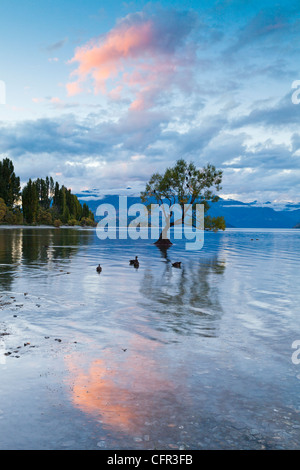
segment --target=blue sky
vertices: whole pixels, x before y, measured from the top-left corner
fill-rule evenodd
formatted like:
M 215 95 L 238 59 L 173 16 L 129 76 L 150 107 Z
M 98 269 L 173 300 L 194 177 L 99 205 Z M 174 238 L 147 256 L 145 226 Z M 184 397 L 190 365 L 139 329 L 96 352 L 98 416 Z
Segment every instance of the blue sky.
M 221 196 L 246 201 L 299 202 L 300 177 L 300 104 L 292 103 L 292 83 L 300 78 L 299 62 L 300 50 L 300 7 L 298 1 L 273 1 L 251 2 L 239 0 L 161 2 L 73 0 L 63 1 L 0 0 L 0 80 L 6 84 L 6 102 L 0 105 L 0 158 L 11 157 L 22 180 L 50 175 L 76 192 L 96 188 L 105 193 L 118 193 L 129 186 L 137 194 L 154 171 L 162 171 L 180 158 L 193 161 L 200 167 L 209 162 L 224 170 Z

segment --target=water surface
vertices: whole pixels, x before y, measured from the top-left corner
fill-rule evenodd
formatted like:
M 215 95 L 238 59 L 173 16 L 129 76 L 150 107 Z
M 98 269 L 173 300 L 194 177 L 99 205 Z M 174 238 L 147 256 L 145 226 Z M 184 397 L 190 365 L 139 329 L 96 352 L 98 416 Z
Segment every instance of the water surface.
M 167 251 L 160 250 L 149 240 L 99 240 L 93 229 L 0 228 L 0 449 L 297 449 L 300 441 L 300 366 L 292 362 L 292 343 L 300 338 L 300 279 L 299 274 L 300 230 L 228 230 L 223 233 L 205 233 L 204 248 L 198 252 L 186 251 L 184 241 L 178 241 Z M 129 261 L 139 255 L 140 269 L 129 266 Z M 182 261 L 181 269 L 172 268 L 173 261 Z M 95 271 L 99 262 L 103 268 L 100 275 Z

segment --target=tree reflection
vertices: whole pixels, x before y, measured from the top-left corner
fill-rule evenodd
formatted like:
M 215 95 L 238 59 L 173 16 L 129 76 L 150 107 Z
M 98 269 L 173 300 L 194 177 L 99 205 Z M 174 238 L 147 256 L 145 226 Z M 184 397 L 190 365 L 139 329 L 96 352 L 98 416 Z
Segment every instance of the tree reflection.
M 206 336 L 217 336 L 220 321 L 222 314 L 222 308 L 219 298 L 219 276 L 222 276 L 225 270 L 225 263 L 220 260 L 217 254 L 207 258 L 196 259 L 185 255 L 181 268 L 173 268 L 170 257 L 172 252 L 160 249 L 162 258 L 166 261 L 160 269 L 149 266 L 145 271 L 140 290 L 143 296 L 150 304 L 151 310 L 158 314 L 156 327 L 163 330 L 171 328 L 178 333 L 190 335 L 194 334 Z
M 161 254 L 161 257 L 166 260 L 169 261 L 170 261 L 170 259 L 168 255 L 168 251 L 170 247 L 170 244 L 169 246 L 167 245 L 155 245 L 159 250 Z
M 0 230 L 0 287 L 5 290 L 10 290 L 14 279 L 24 266 L 39 269 L 44 265 L 49 268 L 53 263 L 69 260 L 77 253 L 80 245 L 93 242 L 95 232 L 87 230 L 65 229 L 51 229 L 19 228 L 17 229 L 4 229 Z
M 20 236 L 21 229 L 20 231 L 13 230 L 0 230 L 0 285 L 2 289 L 6 290 L 10 290 L 14 277 L 16 270 L 21 263 L 22 255 L 22 240 Z

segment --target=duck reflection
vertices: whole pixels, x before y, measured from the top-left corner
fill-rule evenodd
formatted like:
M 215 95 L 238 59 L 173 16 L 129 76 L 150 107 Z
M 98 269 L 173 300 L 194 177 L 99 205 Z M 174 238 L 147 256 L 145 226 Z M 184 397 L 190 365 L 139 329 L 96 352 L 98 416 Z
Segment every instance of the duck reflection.
M 217 336 L 220 321 L 222 314 L 222 308 L 219 298 L 219 281 L 225 270 L 225 263 L 220 260 L 217 255 L 213 255 L 199 259 L 194 259 L 185 255 L 179 270 L 174 267 L 171 258 L 171 250 L 164 250 L 160 249 L 162 257 L 166 262 L 162 263 L 163 268 L 158 269 L 151 266 L 145 269 L 140 291 L 152 311 L 159 314 L 157 322 L 157 328 L 165 330 L 171 328 L 178 333 L 192 335 Z M 142 300 L 142 304 L 145 309 L 146 304 Z

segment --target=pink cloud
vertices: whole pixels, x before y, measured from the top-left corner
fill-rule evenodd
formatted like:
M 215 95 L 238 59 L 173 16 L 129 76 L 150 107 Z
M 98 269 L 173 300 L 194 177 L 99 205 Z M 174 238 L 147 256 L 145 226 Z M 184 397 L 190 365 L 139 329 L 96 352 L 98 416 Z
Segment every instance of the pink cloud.
M 78 94 L 82 92 L 82 91 L 78 82 L 71 82 L 66 85 L 67 91 L 69 96 L 73 96 Z
M 32 101 L 35 103 L 40 103 L 44 102 L 44 98 L 41 98 L 36 97 L 32 98 Z
M 176 82 L 179 85 L 178 75 L 192 63 L 186 61 L 186 54 L 192 50 L 185 47 L 185 41 L 194 26 L 194 18 L 190 14 L 180 15 L 176 12 L 148 16 L 144 13 L 139 13 L 127 16 L 105 35 L 91 41 L 85 45 L 76 49 L 74 56 L 68 63 L 73 64 L 78 64 L 78 68 L 71 73 L 71 77 L 75 77 L 78 79 L 67 84 L 67 91 L 70 96 L 83 92 L 83 83 L 91 79 L 94 94 L 101 93 L 112 97 L 128 95 L 131 101 L 131 110 L 140 110 L 153 105 L 158 95 Z

